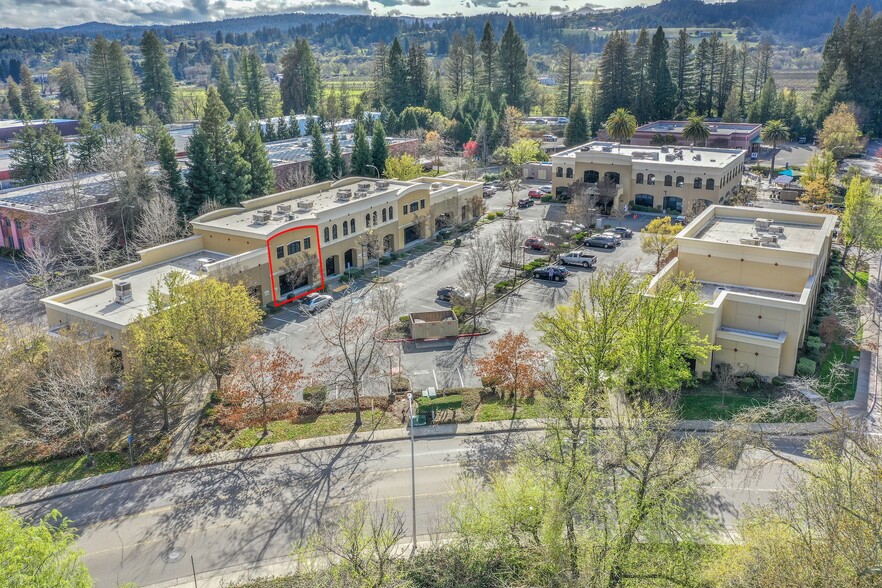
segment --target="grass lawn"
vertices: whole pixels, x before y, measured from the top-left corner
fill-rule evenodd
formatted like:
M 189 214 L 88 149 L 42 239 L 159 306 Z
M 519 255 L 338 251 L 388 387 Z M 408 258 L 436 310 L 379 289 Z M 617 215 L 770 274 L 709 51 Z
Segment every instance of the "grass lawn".
M 769 404 L 770 400 L 764 397 L 753 397 L 728 394 L 725 399 L 725 408 L 721 404 L 721 394 L 683 394 L 678 407 L 681 413 L 681 418 L 685 420 L 730 420 L 734 414 L 745 408 Z
M 828 381 L 831 367 L 834 363 L 840 362 L 849 364 L 860 355 L 859 350 L 852 346 L 844 346 L 840 344 L 832 343 L 826 353 L 820 367 L 819 377 L 822 383 Z M 848 373 L 848 380 L 844 385 L 840 386 L 836 390 L 822 389 L 821 392 L 829 402 L 836 402 L 854 399 L 857 383 L 857 370 L 850 370 Z
M 869 278 L 869 273 L 866 271 L 858 271 L 852 279 L 859 287 L 862 294 L 866 294 L 868 288 Z
M 58 459 L 40 463 L 18 466 L 0 470 L 0 495 L 6 495 L 16 493 L 28 489 L 46 486 L 85 478 L 97 475 L 118 471 L 129 467 L 128 457 L 119 452 L 94 452 L 95 465 L 90 468 L 86 466 L 86 456 L 80 456 Z
M 349 433 L 353 431 L 354 413 L 348 412 L 319 415 L 315 417 L 304 417 L 301 422 L 293 423 L 287 420 L 275 421 L 269 425 L 270 434 L 261 439 L 262 428 L 251 428 L 243 430 L 237 434 L 225 449 L 245 448 L 273 443 Z M 358 432 L 366 432 L 376 429 L 390 429 L 404 426 L 389 413 L 379 410 L 364 410 L 362 414 L 363 425 Z
M 510 401 L 503 401 L 497 398 L 494 398 L 483 401 L 480 405 L 476 416 L 474 420 L 477 422 L 483 422 L 526 419 L 540 418 L 544 416 L 541 403 L 534 399 L 519 400 L 516 406 Z

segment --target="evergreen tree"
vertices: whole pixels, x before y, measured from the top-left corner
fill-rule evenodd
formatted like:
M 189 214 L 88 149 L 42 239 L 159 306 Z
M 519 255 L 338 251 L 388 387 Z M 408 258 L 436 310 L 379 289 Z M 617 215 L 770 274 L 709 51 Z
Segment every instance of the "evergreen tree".
M 752 104 L 747 118 L 750 122 L 763 124 L 778 117 L 778 98 L 776 86 L 774 78 L 769 76 L 761 91 L 757 101 Z
M 595 78 L 595 83 L 599 83 L 598 113 L 591 115 L 598 121 L 604 121 L 616 108 L 626 108 L 631 104 L 633 93 L 633 80 L 631 66 L 631 53 L 626 33 L 622 31 L 617 31 L 611 34 L 600 57 L 598 70 L 599 78 Z
M 44 119 L 49 116 L 49 105 L 40 97 L 40 91 L 33 79 L 33 75 L 27 65 L 23 64 L 20 67 L 20 88 L 22 109 L 26 117 L 32 120 Z
M 174 100 L 175 96 L 174 85 L 175 80 L 162 42 L 153 30 L 148 30 L 143 34 L 140 45 L 143 59 L 142 66 L 141 89 L 146 109 L 155 113 L 163 123 L 172 123 L 174 118 Z
M 239 87 L 242 104 L 259 119 L 263 119 L 272 115 L 274 95 L 275 90 L 262 61 L 255 48 L 253 48 L 242 53 L 239 66 L 240 74 L 240 82 Z
M 187 181 L 191 194 L 188 213 L 193 215 L 206 200 L 214 200 L 225 206 L 237 205 L 247 194 L 251 183 L 249 165 L 243 158 L 240 145 L 232 140 L 232 132 L 228 124 L 229 114 L 216 90 L 212 85 L 206 93 L 206 102 L 203 116 L 190 139 L 188 146 L 189 169 Z
M 356 176 L 367 176 L 369 170 L 368 165 L 372 165 L 372 157 L 371 150 L 363 123 L 360 120 L 355 126 L 353 148 L 350 161 L 352 174 Z
M 250 184 L 247 192 L 250 197 L 258 197 L 272 193 L 275 188 L 275 175 L 266 150 L 260 136 L 258 124 L 250 112 L 246 108 L 242 108 L 235 117 L 235 135 L 234 140 L 240 148 L 242 157 L 250 166 Z
M 569 111 L 569 121 L 564 131 L 565 142 L 567 146 L 576 146 L 587 142 L 591 137 L 588 118 L 581 100 L 573 105 Z
M 685 28 L 679 31 L 677 39 L 673 43 L 670 55 L 670 69 L 676 89 L 676 109 L 681 112 L 688 111 L 692 95 L 694 72 L 694 62 L 693 58 L 694 48 Z
M 11 76 L 7 78 L 7 88 L 6 99 L 12 113 L 17 119 L 24 119 L 28 118 L 26 110 L 22 102 L 20 87 Z
M 423 48 L 418 44 L 414 44 L 409 48 L 406 65 L 407 84 L 406 88 L 407 100 L 407 106 L 422 106 L 425 104 L 429 86 L 429 77 L 427 60 Z
M 375 45 L 373 55 L 373 63 L 371 79 L 372 106 L 376 109 L 382 108 L 385 104 L 388 75 L 387 69 L 388 63 L 388 48 L 385 43 L 380 42 Z
M 313 123 L 311 132 L 312 136 L 311 165 L 314 178 L 316 182 L 322 182 L 331 179 L 332 175 L 332 171 L 331 166 L 328 160 L 327 153 L 321 131 L 320 125 Z
M 448 91 L 455 102 L 459 102 L 462 95 L 466 92 L 467 86 L 467 58 L 464 45 L 464 40 L 458 33 L 454 32 L 452 36 L 447 56 L 443 64 L 444 76 L 447 86 Z
M 372 163 L 377 169 L 381 171 L 385 169 L 385 163 L 389 156 L 389 149 L 386 141 L 385 130 L 381 122 L 378 121 L 374 123 L 372 140 L 371 145 L 371 155 Z
M 396 114 L 401 112 L 407 105 L 407 94 L 406 90 L 408 86 L 407 66 L 403 51 L 397 37 L 396 37 L 390 46 L 388 52 L 386 68 L 387 74 L 384 87 L 384 104 Z
M 733 86 L 725 105 L 722 115 L 723 121 L 740 122 L 742 118 L 742 113 L 739 98 L 740 91 L 738 86 Z
M 420 127 L 419 123 L 414 113 L 411 109 L 407 109 L 401 119 L 400 128 L 402 132 L 409 132 L 418 130 Z
M 677 97 L 677 91 L 672 80 L 668 62 L 668 44 L 662 27 L 658 27 L 652 39 L 648 63 L 648 71 L 647 78 L 651 107 L 649 119 L 654 120 L 660 120 L 669 119 L 673 114 Z
M 90 116 L 86 115 L 80 118 L 78 126 L 78 141 L 72 146 L 74 151 L 77 163 L 76 168 L 81 172 L 93 171 L 97 156 L 103 151 L 105 144 L 104 134 L 100 125 L 95 123 Z
M 717 86 L 722 73 L 722 61 L 724 49 L 716 32 L 715 32 L 708 38 L 706 55 L 707 57 L 706 69 L 707 73 L 706 81 L 707 83 L 704 94 L 705 104 L 705 110 L 708 116 L 713 115 L 717 100 Z
M 342 148 L 336 132 L 334 131 L 331 144 L 329 164 L 330 166 L 332 177 L 336 179 L 344 178 L 347 174 L 346 163 L 342 153 Z
M 173 61 L 173 70 L 176 80 L 183 80 L 185 76 L 185 68 L 190 65 L 189 50 L 185 42 L 181 42 L 178 46 Z
M 434 82 L 430 84 L 426 98 L 425 106 L 434 112 L 444 112 L 444 101 L 442 88 L 441 75 L 439 70 L 435 70 Z
M 56 176 L 66 165 L 66 153 L 63 140 L 57 128 L 53 125 L 45 125 L 39 130 L 27 122 L 22 130 L 15 134 L 13 141 L 11 157 L 11 176 L 21 184 L 34 184 L 55 180 Z
M 482 36 L 480 43 L 480 50 L 483 69 L 482 90 L 485 95 L 492 95 L 495 89 L 497 73 L 496 68 L 497 65 L 496 60 L 498 48 L 494 36 L 492 26 L 488 19 L 485 23 Z
M 105 118 L 110 122 L 121 122 L 128 125 L 135 125 L 141 120 L 140 99 L 130 60 L 125 54 L 119 41 L 110 42 L 98 35 L 92 45 L 89 52 L 87 85 L 91 102 L 93 106 L 92 112 L 95 117 L 101 119 Z
M 306 39 L 302 38 L 296 40 L 286 51 L 281 59 L 282 71 L 282 80 L 280 85 L 283 114 L 297 114 L 314 113 L 318 111 L 321 96 L 320 73 L 319 66 Z
M 481 78 L 481 59 L 479 45 L 473 29 L 470 29 L 464 41 L 463 45 L 465 53 L 466 76 L 467 92 L 474 95 L 478 92 Z
M 598 79 L 598 72 L 595 68 L 594 77 L 589 89 L 586 104 L 586 113 L 589 117 L 589 136 L 595 138 L 604 120 L 600 117 L 600 93 Z
M 640 31 L 632 55 L 632 71 L 634 88 L 633 105 L 634 114 L 640 123 L 648 122 L 652 114 L 653 107 L 649 81 L 649 60 L 651 43 L 647 28 L 643 27 Z
M 275 135 L 277 140 L 282 140 L 291 138 L 291 129 L 288 124 L 285 116 L 279 117 L 279 119 L 275 129 Z M 300 128 L 295 125 L 295 128 Z
M 556 48 L 555 73 L 555 80 L 558 87 L 555 107 L 558 114 L 568 113 L 580 99 L 579 80 L 581 72 L 580 58 L 571 46 L 559 45 Z
M 524 43 L 516 31 L 512 20 L 509 21 L 499 45 L 498 61 L 499 83 L 499 90 L 505 97 L 507 104 L 518 108 L 526 112 L 530 111 L 527 104 L 528 57 Z
M 148 119 L 148 130 L 147 134 L 150 138 L 152 144 L 151 146 L 162 172 L 163 183 L 167 192 L 177 205 L 179 214 L 183 214 L 189 207 L 189 195 L 177 157 L 174 139 L 157 116 L 151 115 Z
M 219 95 L 222 101 L 229 112 L 238 112 L 240 99 L 239 98 L 238 87 L 231 81 L 228 70 L 219 59 L 217 62 L 219 66 L 217 71 L 216 86 Z
M 58 97 L 60 102 L 67 102 L 74 105 L 81 113 L 86 105 L 87 100 L 84 79 L 75 65 L 70 62 L 63 62 L 60 66 L 57 74 L 58 92 Z

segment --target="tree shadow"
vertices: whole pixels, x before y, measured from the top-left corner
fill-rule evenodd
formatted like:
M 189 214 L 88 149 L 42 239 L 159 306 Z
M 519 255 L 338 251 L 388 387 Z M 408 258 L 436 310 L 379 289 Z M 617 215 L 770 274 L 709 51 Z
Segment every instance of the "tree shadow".
M 466 448 L 464 455 L 459 459 L 459 463 L 465 475 L 488 484 L 497 472 L 504 471 L 514 462 L 518 450 L 525 446 L 526 440 L 524 433 L 513 430 L 509 430 L 500 433 L 467 438 L 463 443 Z M 512 421 L 512 427 L 516 424 Z

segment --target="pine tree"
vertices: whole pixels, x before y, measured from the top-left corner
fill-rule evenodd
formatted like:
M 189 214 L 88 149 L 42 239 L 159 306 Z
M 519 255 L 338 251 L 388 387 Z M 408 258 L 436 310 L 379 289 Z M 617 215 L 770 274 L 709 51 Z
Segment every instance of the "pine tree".
M 481 78 L 481 60 L 479 46 L 474 30 L 470 29 L 466 37 L 463 45 L 465 53 L 466 76 L 467 92 L 473 95 L 477 93 Z
M 725 121 L 740 122 L 742 118 L 742 113 L 739 98 L 739 86 L 733 86 L 730 92 L 722 113 L 722 119 Z
M 331 179 L 332 175 L 332 171 L 331 166 L 328 160 L 326 148 L 321 132 L 320 124 L 313 124 L 311 133 L 312 135 L 311 161 L 312 172 L 316 182 L 322 182 Z
M 777 118 L 778 114 L 778 98 L 776 86 L 774 78 L 769 76 L 760 93 L 758 100 L 752 104 L 748 116 L 749 122 L 764 124 L 770 120 Z
M 39 89 L 33 79 L 33 75 L 27 65 L 23 64 L 20 67 L 20 78 L 21 82 L 20 87 L 22 110 L 26 117 L 32 120 L 45 119 L 49 114 L 49 108 L 47 103 L 41 98 Z
M 131 62 L 124 52 L 118 40 L 111 43 L 99 35 L 92 44 L 89 54 L 87 83 L 90 99 L 93 106 L 92 113 L 98 119 L 106 118 L 110 122 L 121 122 L 128 125 L 138 124 L 141 117 L 141 108 L 139 94 L 132 69 Z
M 234 141 L 240 146 L 242 158 L 250 165 L 250 183 L 248 191 L 248 196 L 257 197 L 272 193 L 275 188 L 275 175 L 266 150 L 260 136 L 258 124 L 250 112 L 246 108 L 242 108 L 235 117 L 235 134 Z
M 659 27 L 653 36 L 648 61 L 648 91 L 652 107 L 650 113 L 649 119 L 656 120 L 662 120 L 670 118 L 674 112 L 677 91 L 672 80 L 668 62 L 668 45 L 663 28 Z
M 617 31 L 611 34 L 600 57 L 598 70 L 599 78 L 595 77 L 595 82 L 599 84 L 599 111 L 591 116 L 599 122 L 606 120 L 607 116 L 618 108 L 627 108 L 631 103 L 634 91 L 631 64 L 631 53 L 626 33 L 622 31 Z
M 583 104 L 579 101 L 573 105 L 569 111 L 569 121 L 565 129 L 564 137 L 567 146 L 576 146 L 587 142 L 591 137 L 588 119 Z
M 342 153 L 342 149 L 336 132 L 334 131 L 331 144 L 329 164 L 330 166 L 332 177 L 336 179 L 344 178 L 347 174 L 346 163 Z
M 67 102 L 74 105 L 81 113 L 84 108 L 87 101 L 85 85 L 84 79 L 75 65 L 70 62 L 62 62 L 57 73 L 58 93 L 59 102 Z
M 459 102 L 461 96 L 466 92 L 467 84 L 467 59 L 463 39 L 458 33 L 454 32 L 452 36 L 447 56 L 443 64 L 444 76 L 447 86 L 449 92 L 455 102 Z
M 55 180 L 58 172 L 66 166 L 66 155 L 63 140 L 57 128 L 53 125 L 45 125 L 39 130 L 28 122 L 22 130 L 14 135 L 11 157 L 11 176 L 21 184 L 34 184 Z
M 232 132 L 228 124 L 229 113 L 213 86 L 207 90 L 205 109 L 201 120 L 190 139 L 188 147 L 189 171 L 187 181 L 191 194 L 188 213 L 193 214 L 206 200 L 214 200 L 224 205 L 236 205 L 246 196 L 251 182 L 249 164 L 242 158 L 240 145 L 232 140 Z
M 688 111 L 691 100 L 694 75 L 694 62 L 693 58 L 694 48 L 690 41 L 686 29 L 680 29 L 677 39 L 673 43 L 670 54 L 670 69 L 676 89 L 676 110 L 683 112 Z
M 183 80 L 185 77 L 185 69 L 190 63 L 189 51 L 186 42 L 182 42 L 178 45 L 173 62 L 173 68 L 174 74 L 177 80 Z
M 165 53 L 165 49 L 162 42 L 153 30 L 148 30 L 143 34 L 140 45 L 143 59 L 142 66 L 141 89 L 146 109 L 155 113 L 163 123 L 172 123 L 174 118 L 174 76 Z
M 6 99 L 12 113 L 17 119 L 24 119 L 28 118 L 26 110 L 22 102 L 20 87 L 11 76 L 7 78 L 7 88 Z
M 507 104 L 518 108 L 525 112 L 529 111 L 527 102 L 528 58 L 523 41 L 516 31 L 512 20 L 509 21 L 499 45 L 498 61 L 499 85 L 498 89 L 505 97 Z
M 423 49 L 418 43 L 410 46 L 407 57 L 406 66 L 407 85 L 406 88 L 407 106 L 424 106 L 429 86 L 427 58 Z
M 634 95 L 632 103 L 634 114 L 640 123 L 647 122 L 650 118 L 653 107 L 649 84 L 649 60 L 651 43 L 647 28 L 643 27 L 640 31 L 632 55 L 632 70 L 634 89 Z
M 222 101 L 229 112 L 238 112 L 240 99 L 237 86 L 231 82 L 228 70 L 220 60 L 216 61 L 219 65 L 216 81 L 216 87 L 219 95 Z
M 162 171 L 163 183 L 168 193 L 177 205 L 179 214 L 183 214 L 189 207 L 189 193 L 182 174 L 177 157 L 174 139 L 157 116 L 153 115 L 148 118 L 148 132 L 156 158 Z
M 273 95 L 275 90 L 262 61 L 256 50 L 252 48 L 244 52 L 241 57 L 239 66 L 240 72 L 240 81 L 239 88 L 242 104 L 260 120 L 271 116 L 272 112 Z
M 288 124 L 286 116 L 281 116 L 278 120 L 275 130 L 275 135 L 277 140 L 283 140 L 291 138 L 291 129 Z M 295 126 L 295 128 L 300 128 Z
M 396 36 L 390 46 L 388 52 L 386 68 L 387 73 L 384 88 L 384 104 L 396 114 L 401 112 L 407 105 L 407 93 L 408 81 L 406 61 L 400 44 Z
M 578 102 L 580 97 L 579 82 L 581 71 L 579 56 L 571 46 L 558 45 L 556 49 L 555 76 L 558 91 L 555 104 L 556 112 L 561 114 L 570 112 L 572 106 Z
M 373 55 L 373 65 L 371 79 L 372 106 L 376 109 L 382 108 L 385 104 L 387 83 L 388 49 L 385 43 L 380 42 L 375 45 Z
M 600 115 L 601 110 L 600 103 L 600 93 L 598 79 L 598 71 L 595 69 L 593 80 L 590 86 L 586 102 L 586 113 L 589 117 L 589 137 L 595 137 L 604 121 Z
M 440 70 L 435 71 L 434 81 L 430 84 L 426 98 L 425 107 L 428 108 L 434 112 L 444 112 L 445 109 Z
M 486 20 L 484 27 L 482 37 L 480 43 L 480 49 L 483 69 L 482 88 L 483 93 L 488 96 L 494 93 L 497 73 L 496 68 L 497 64 L 496 59 L 498 48 L 494 37 L 492 25 Z
M 289 114 L 314 113 L 318 111 L 321 96 L 320 73 L 319 66 L 306 39 L 302 38 L 296 40 L 286 51 L 281 59 L 282 71 L 282 80 L 280 85 L 283 114 Z
M 97 157 L 103 150 L 105 145 L 105 138 L 100 125 L 95 123 L 89 115 L 84 115 L 80 120 L 78 126 L 78 141 L 74 144 L 73 149 L 77 163 L 76 168 L 81 172 L 93 171 Z
M 353 148 L 350 161 L 352 174 L 356 176 L 366 176 L 369 170 L 368 165 L 372 165 L 372 159 L 371 150 L 363 124 L 360 120 L 355 126 Z
M 415 131 L 419 129 L 419 123 L 414 113 L 411 109 L 407 109 L 401 119 L 400 127 L 402 132 L 408 132 Z
M 386 141 L 385 130 L 381 122 L 378 121 L 374 123 L 372 140 L 371 145 L 371 155 L 372 163 L 381 173 L 385 168 L 385 163 L 389 156 L 389 149 Z

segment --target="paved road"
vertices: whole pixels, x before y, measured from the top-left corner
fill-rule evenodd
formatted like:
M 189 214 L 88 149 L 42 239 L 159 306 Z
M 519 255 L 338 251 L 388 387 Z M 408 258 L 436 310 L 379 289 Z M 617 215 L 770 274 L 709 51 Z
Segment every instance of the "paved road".
M 318 521 L 332 521 L 342 505 L 358 500 L 377 501 L 389 499 L 408 516 L 406 529 L 410 529 L 410 445 L 405 441 L 307 452 L 209 468 L 95 490 L 23 509 L 23 514 L 38 516 L 55 507 L 72 520 L 82 533 L 79 544 L 99 588 L 133 581 L 140 586 L 190 575 L 190 555 L 199 574 L 245 564 L 263 565 L 287 557 L 293 544 L 302 540 L 314 530 Z M 524 434 L 499 434 L 481 436 L 425 439 L 416 442 L 418 535 L 443 531 L 446 506 L 454 497 L 454 483 L 464 471 L 482 477 L 526 438 Z M 755 474 L 745 468 L 756 459 L 745 455 L 739 468 L 724 475 L 706 478 L 712 495 L 706 508 L 729 529 L 745 504 L 766 502 L 785 482 L 788 469 L 774 461 Z
M 10 258 L 0 257 L 0 290 L 21 284 L 22 282 L 18 269 L 15 264 Z

